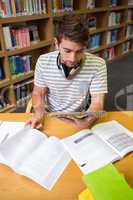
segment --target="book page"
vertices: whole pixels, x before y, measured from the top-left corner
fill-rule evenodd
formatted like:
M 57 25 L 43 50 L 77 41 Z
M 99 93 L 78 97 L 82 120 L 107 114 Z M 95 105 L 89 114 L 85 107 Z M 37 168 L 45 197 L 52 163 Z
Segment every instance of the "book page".
M 70 156 L 66 151 L 58 138 L 51 136 L 51 137 L 44 141 L 28 156 L 27 157 L 23 163 L 19 168 L 19 172 L 24 175 L 32 179 L 41 185 L 45 188 L 50 190 L 53 186 L 68 164 L 70 160 Z
M 95 125 L 92 129 L 95 133 L 97 135 L 101 138 L 118 153 L 121 157 L 127 154 L 128 152 L 133 151 L 133 135 L 130 131 L 116 121 L 114 120 L 112 121 L 111 121 Z
M 24 124 L 26 123 L 22 122 L 12 122 L 4 121 L 0 121 L 0 144 L 2 143 L 14 135 L 23 128 L 24 128 Z M 3 163 L 4 161 L 3 157 L 2 156 L 0 152 L 0 163 Z
M 14 135 L 23 128 L 24 128 L 24 124 L 26 123 L 22 122 L 12 122 L 4 121 L 0 121 L 0 143 L 1 143 L 7 139 L 8 138 L 9 138 Z
M 4 160 L 4 163 L 8 165 L 17 171 L 17 169 L 26 158 L 27 156 L 31 154 L 33 150 L 37 148 L 47 137 L 46 135 L 35 129 L 32 129 L 27 126 L 26 126 L 18 132 L 13 136 L 0 144 L 0 151 L 2 156 Z
M 91 130 L 86 129 L 79 132 L 78 133 L 64 139 L 62 139 L 62 141 L 66 148 L 69 153 L 84 174 L 91 172 L 101 167 L 110 162 L 118 159 L 119 157 L 119 155 L 111 148 L 91 131 Z

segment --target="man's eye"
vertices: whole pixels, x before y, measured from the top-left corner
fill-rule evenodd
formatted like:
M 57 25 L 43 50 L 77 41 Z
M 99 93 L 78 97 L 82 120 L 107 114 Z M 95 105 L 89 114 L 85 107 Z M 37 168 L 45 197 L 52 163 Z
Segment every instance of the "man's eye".
M 70 53 L 70 50 L 65 50 L 66 53 Z

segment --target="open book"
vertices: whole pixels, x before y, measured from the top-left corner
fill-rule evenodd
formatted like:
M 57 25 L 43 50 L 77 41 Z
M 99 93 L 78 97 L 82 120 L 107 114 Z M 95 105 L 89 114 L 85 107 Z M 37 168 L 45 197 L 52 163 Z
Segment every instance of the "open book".
M 0 125 L 0 163 L 6 164 L 19 174 L 26 176 L 39 184 L 45 188 L 50 190 L 54 185 L 68 164 L 72 157 L 75 161 L 84 174 L 95 170 L 101 167 L 110 162 L 112 162 L 120 158 L 129 152 L 133 150 L 133 134 L 117 122 L 115 121 L 109 121 L 111 122 L 102 123 L 94 126 L 92 130 L 86 129 L 79 132 L 71 136 L 61 139 L 54 136 L 49 137 L 45 134 L 35 129 L 28 127 L 24 127 L 24 124 L 16 124 L 16 128 L 18 131 L 15 130 L 15 121 L 12 127 L 10 124 L 14 122 L 5 122 Z M 10 133 L 15 132 L 12 134 Z
M 0 126 L 0 163 L 6 164 L 19 174 L 27 177 L 33 180 L 45 188 L 49 190 L 51 189 L 70 161 L 70 157 L 61 143 L 59 138 L 53 136 L 49 137 L 45 134 L 37 130 L 28 127 L 24 127 L 24 123 L 22 129 L 22 124 L 16 124 L 18 132 L 14 131 L 15 123 L 13 122 L 4 122 L 2 126 Z M 15 133 L 16 134 L 11 134 L 11 128 Z M 10 126 L 10 130 L 8 130 L 9 128 Z
M 91 130 L 87 129 L 81 131 L 73 135 L 63 139 L 62 141 L 66 148 L 69 153 L 84 174 L 86 174 L 95 170 L 111 162 L 118 160 L 131 151 L 133 151 L 133 133 L 132 133 L 116 121 L 108 121 L 110 122 L 101 123 L 94 126 Z
M 92 112 L 90 111 L 85 111 L 83 112 L 54 112 L 48 113 L 46 114 L 50 117 L 64 118 L 75 119 L 73 118 L 80 119 L 87 117 L 98 117 L 98 118 L 102 116 L 104 113 L 105 115 L 105 111 Z

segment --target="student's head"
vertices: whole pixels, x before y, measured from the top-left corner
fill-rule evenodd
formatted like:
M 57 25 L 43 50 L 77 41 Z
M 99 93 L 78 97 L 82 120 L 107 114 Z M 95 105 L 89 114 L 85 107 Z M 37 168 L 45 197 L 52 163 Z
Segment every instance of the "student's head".
M 68 15 L 70 16 L 65 16 L 59 24 L 58 31 L 55 40 L 55 44 L 58 49 L 60 53 L 60 58 L 61 62 L 69 67 L 72 67 L 76 65 L 82 58 L 84 54 L 84 49 L 87 47 L 89 34 L 88 30 L 85 26 L 81 21 L 79 16 L 73 15 Z

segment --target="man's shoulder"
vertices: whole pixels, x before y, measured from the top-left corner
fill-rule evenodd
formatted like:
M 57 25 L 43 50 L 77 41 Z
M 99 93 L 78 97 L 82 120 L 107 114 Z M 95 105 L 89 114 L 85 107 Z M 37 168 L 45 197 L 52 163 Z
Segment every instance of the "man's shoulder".
M 59 52 L 57 51 L 53 51 L 45 54 L 43 54 L 39 56 L 39 60 L 43 60 L 41 61 L 46 60 L 44 61 L 49 60 L 56 59 L 58 55 Z
M 93 63 L 97 65 L 105 65 L 105 60 L 102 58 L 94 54 L 92 54 L 88 52 L 85 53 L 86 57 L 86 62 L 90 63 L 91 65 Z

